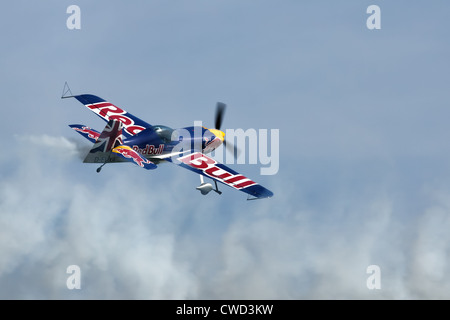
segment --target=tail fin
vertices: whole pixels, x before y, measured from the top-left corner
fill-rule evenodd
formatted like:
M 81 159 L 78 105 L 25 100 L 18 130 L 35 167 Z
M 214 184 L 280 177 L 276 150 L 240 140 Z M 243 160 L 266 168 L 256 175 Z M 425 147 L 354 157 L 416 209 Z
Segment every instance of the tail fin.
M 117 120 L 109 120 L 103 131 L 100 134 L 94 145 L 91 150 L 91 152 L 109 152 L 114 148 L 118 146 L 123 144 L 123 137 L 122 135 L 123 123 Z
M 102 131 L 88 154 L 84 160 L 84 162 L 90 163 L 94 162 L 95 163 L 101 162 L 103 161 L 98 159 L 111 159 L 107 162 L 123 162 L 121 161 L 115 161 L 110 157 L 111 153 L 114 148 L 123 144 L 123 122 L 116 120 L 109 120 L 103 131 Z

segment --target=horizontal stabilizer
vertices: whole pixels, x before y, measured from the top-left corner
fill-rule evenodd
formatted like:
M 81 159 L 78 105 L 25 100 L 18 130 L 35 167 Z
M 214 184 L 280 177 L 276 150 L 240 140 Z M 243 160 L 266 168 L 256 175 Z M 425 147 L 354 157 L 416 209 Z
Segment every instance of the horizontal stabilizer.
M 78 124 L 69 125 L 69 127 L 70 127 L 79 133 L 83 136 L 90 141 L 94 143 L 96 142 L 100 135 L 101 134 L 97 131 L 86 126 Z

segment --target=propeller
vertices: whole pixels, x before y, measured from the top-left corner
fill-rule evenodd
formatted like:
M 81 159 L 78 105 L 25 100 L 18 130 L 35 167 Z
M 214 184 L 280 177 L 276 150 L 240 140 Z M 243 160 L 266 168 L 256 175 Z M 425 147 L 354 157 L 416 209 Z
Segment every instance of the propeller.
M 225 104 L 221 102 L 217 102 L 216 106 L 215 123 L 215 129 L 220 130 L 222 123 L 226 107 L 226 104 Z M 235 160 L 239 155 L 240 151 L 232 142 L 228 143 L 225 139 L 223 142 L 224 147 L 231 153 L 233 154 Z
M 215 129 L 220 130 L 223 119 L 224 111 L 225 113 L 226 104 L 225 104 L 221 102 L 217 102 L 216 108 L 215 123 Z

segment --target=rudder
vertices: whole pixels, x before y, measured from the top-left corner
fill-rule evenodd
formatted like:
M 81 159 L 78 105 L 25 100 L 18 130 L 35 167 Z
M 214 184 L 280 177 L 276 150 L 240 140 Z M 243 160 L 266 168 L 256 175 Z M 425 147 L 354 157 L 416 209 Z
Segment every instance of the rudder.
M 112 151 L 114 148 L 123 144 L 123 123 L 117 120 L 109 120 L 103 131 L 100 134 L 93 146 L 84 160 L 85 163 L 94 163 L 103 162 L 103 160 L 98 159 L 110 159 L 104 162 L 122 162 L 121 159 L 115 160 L 116 156 L 112 155 Z

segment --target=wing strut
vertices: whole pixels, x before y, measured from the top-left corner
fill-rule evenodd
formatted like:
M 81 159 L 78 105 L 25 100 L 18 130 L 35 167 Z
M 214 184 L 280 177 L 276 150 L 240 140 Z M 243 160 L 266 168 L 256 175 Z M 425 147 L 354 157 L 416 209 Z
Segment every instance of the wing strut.
M 212 190 L 214 191 L 220 195 L 222 194 L 222 192 L 218 190 L 218 187 L 217 182 L 218 181 L 214 180 L 215 185 L 215 189 Z

